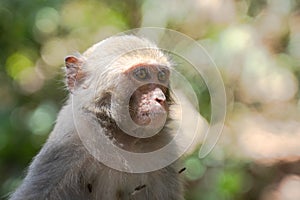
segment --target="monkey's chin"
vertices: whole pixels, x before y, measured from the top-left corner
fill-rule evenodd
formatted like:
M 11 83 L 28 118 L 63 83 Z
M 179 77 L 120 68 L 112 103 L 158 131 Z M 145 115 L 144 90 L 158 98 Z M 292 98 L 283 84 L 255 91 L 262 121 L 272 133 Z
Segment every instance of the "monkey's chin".
M 153 128 L 162 127 L 166 124 L 165 123 L 167 116 L 167 112 L 163 110 L 159 111 L 151 112 L 144 112 L 139 114 L 135 117 L 134 121 L 137 125 L 144 126 L 153 126 Z

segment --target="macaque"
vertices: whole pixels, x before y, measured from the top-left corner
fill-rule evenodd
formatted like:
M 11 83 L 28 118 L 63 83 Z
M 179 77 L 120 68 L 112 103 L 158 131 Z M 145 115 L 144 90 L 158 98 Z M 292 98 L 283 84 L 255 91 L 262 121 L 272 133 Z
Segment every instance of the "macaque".
M 172 138 L 172 130 L 166 126 L 172 120 L 170 114 L 174 101 L 171 95 L 169 78 L 172 66 L 169 58 L 150 41 L 132 35 L 114 36 L 94 45 L 81 55 L 72 55 L 65 58 L 66 84 L 71 95 L 59 114 L 55 126 L 46 143 L 30 165 L 27 175 L 20 186 L 11 196 L 10 200 L 47 200 L 57 199 L 68 200 L 92 200 L 96 199 L 105 200 L 180 200 L 184 199 L 182 182 L 180 172 L 182 167 L 175 162 L 162 168 L 146 172 L 124 171 L 112 168 L 101 161 L 86 148 L 81 137 L 89 137 L 88 133 L 95 129 L 89 126 L 96 126 L 100 131 L 96 133 L 111 141 L 111 145 L 128 152 L 139 153 L 145 153 L 157 150 L 170 142 Z M 100 155 L 104 154 L 105 158 L 118 162 L 121 157 L 112 157 L 108 149 L 100 150 Z M 130 133 L 132 126 L 141 127 L 142 131 L 132 132 Z M 128 98 L 128 106 L 121 104 L 124 98 Z M 84 122 L 86 129 L 78 129 Z M 172 145 L 173 151 L 176 155 L 176 145 Z M 139 163 L 147 163 L 147 160 L 140 159 Z M 150 129 L 156 129 L 155 133 L 151 133 Z M 90 141 L 98 141 L 91 138 L 86 138 Z M 100 149 L 105 144 L 98 144 Z M 132 121 L 127 123 L 127 119 Z

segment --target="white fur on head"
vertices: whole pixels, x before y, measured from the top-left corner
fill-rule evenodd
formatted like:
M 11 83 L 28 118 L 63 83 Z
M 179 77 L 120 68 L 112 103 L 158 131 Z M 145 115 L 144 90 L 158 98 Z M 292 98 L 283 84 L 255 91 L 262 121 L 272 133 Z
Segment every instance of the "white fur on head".
M 104 89 L 110 89 L 111 87 L 115 87 L 115 85 L 111 85 L 111 80 L 117 80 L 122 73 L 132 67 L 136 65 L 141 63 L 150 64 L 157 64 L 164 65 L 170 68 L 170 63 L 168 59 L 159 49 L 156 45 L 146 39 L 137 37 L 132 35 L 127 35 L 123 36 L 116 36 L 108 38 L 94 45 L 84 52 L 83 57 L 85 58 L 86 62 L 83 69 L 89 77 L 88 76 L 88 81 L 95 81 L 101 84 L 96 86 L 98 91 L 102 91 Z

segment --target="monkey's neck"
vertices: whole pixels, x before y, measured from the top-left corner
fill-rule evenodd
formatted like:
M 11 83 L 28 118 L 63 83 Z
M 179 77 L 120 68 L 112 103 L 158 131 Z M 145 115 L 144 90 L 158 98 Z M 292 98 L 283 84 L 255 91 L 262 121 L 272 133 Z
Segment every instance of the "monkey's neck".
M 116 123 L 111 117 L 112 116 L 108 115 L 107 114 L 105 118 L 102 114 L 101 118 L 97 118 L 97 120 L 101 127 L 104 131 L 103 132 L 113 143 L 115 145 L 125 150 L 138 153 L 142 153 L 151 152 L 159 149 L 168 144 L 172 138 L 170 134 L 171 132 L 172 131 L 168 130 L 167 126 L 163 128 L 160 132 L 153 136 L 148 138 L 139 138 L 132 136 L 120 129 Z
M 114 144 L 123 149 L 131 152 L 142 153 L 151 152 L 159 149 L 166 145 L 170 142 L 171 138 L 168 132 L 164 129 L 155 135 L 151 137 L 147 138 L 140 138 L 134 137 L 124 132 L 118 128 L 116 129 L 110 130 L 106 129 L 105 133 L 114 143 Z
M 151 152 L 160 149 L 171 141 L 171 134 L 170 136 L 171 131 L 165 126 L 160 132 L 153 136 L 148 138 L 138 138 L 132 136 L 120 129 L 115 121 L 112 117 L 109 109 L 102 107 L 103 108 L 98 108 L 94 114 L 96 120 L 100 125 L 103 131 L 100 131 L 104 134 L 111 140 L 113 144 L 125 150 L 138 153 L 142 153 Z

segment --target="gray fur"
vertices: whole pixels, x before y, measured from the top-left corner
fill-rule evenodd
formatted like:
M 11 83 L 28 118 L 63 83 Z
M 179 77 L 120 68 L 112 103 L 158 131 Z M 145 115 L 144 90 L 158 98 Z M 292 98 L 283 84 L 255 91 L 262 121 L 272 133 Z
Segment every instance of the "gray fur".
M 72 116 L 72 112 L 71 99 L 67 103 L 62 109 L 58 116 L 56 124 L 46 143 L 29 167 L 27 175 L 19 188 L 11 196 L 11 200 L 57 200 L 61 199 L 80 200 L 143 200 L 183 200 L 182 182 L 178 173 L 179 169 L 175 164 L 166 167 L 156 171 L 145 173 L 126 173 L 109 168 L 97 160 L 86 150 L 81 141 L 75 127 Z M 86 113 L 95 114 L 98 118 L 101 125 L 107 134 L 114 134 L 119 131 L 114 125 L 114 122 L 110 115 L 109 105 L 107 97 L 104 93 L 113 88 L 113 85 L 108 86 L 106 80 L 113 76 L 111 74 L 121 73 L 118 70 L 106 75 L 102 85 L 99 83 L 94 83 L 95 74 L 101 76 L 108 73 L 104 66 L 96 62 L 102 58 L 102 62 L 109 62 L 103 56 L 97 57 L 102 54 L 104 49 L 109 48 L 108 52 L 111 60 L 113 52 L 124 51 L 123 48 L 140 47 L 147 47 L 153 45 L 149 42 L 132 36 L 121 36 L 123 37 L 111 38 L 100 43 L 88 50 L 84 55 L 85 57 L 87 74 L 92 74 L 83 83 L 93 89 L 97 86 L 100 100 L 93 97 L 85 96 L 82 105 L 75 107 L 75 109 L 86 109 Z M 88 106 L 98 101 L 102 102 L 97 109 L 92 109 Z M 156 52 L 156 54 L 161 56 L 160 52 Z

